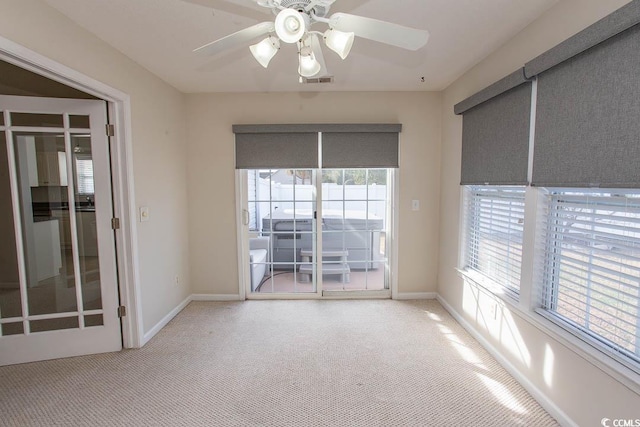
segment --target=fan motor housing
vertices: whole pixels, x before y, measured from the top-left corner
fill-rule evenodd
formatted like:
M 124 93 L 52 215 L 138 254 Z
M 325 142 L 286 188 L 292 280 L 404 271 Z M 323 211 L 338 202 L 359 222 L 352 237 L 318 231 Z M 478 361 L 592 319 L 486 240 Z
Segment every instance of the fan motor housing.
M 306 8 L 311 4 L 312 0 L 282 0 L 279 2 L 282 7 L 296 10 L 300 12 L 305 13 Z M 318 1 L 313 8 L 315 15 L 321 17 L 325 17 L 328 13 L 330 4 L 333 2 L 331 1 Z

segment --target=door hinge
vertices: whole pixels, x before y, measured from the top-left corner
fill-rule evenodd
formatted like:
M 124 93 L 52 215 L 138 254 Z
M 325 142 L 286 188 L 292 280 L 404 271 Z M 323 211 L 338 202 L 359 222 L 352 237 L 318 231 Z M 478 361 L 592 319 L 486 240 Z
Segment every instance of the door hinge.
M 117 312 L 118 318 L 122 318 L 122 317 L 126 316 L 126 307 L 124 306 L 120 306 L 117 308 Z
M 111 226 L 113 230 L 117 230 L 120 229 L 120 219 L 118 218 L 112 218 L 111 222 Z
M 115 136 L 115 125 L 111 124 L 106 124 L 106 135 L 110 137 L 111 137 Z

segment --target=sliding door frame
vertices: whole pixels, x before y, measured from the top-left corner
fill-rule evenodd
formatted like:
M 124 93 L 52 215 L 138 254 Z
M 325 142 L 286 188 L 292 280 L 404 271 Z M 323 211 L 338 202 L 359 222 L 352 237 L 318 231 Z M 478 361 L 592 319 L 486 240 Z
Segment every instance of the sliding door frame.
M 397 295 L 398 289 L 397 279 L 398 275 L 397 265 L 398 241 L 397 243 L 398 229 L 399 169 L 391 168 L 388 185 L 391 196 L 387 201 L 387 214 L 388 222 L 387 231 L 390 235 L 391 246 L 387 257 L 389 288 L 378 291 L 334 291 L 327 293 L 323 293 L 322 284 L 322 263 L 317 263 L 314 277 L 316 282 L 315 292 L 303 293 L 259 293 L 251 292 L 251 287 L 249 253 L 248 199 L 247 195 L 248 183 L 248 175 L 247 170 L 235 169 L 235 175 L 236 205 L 237 249 L 239 287 L 238 292 L 241 300 L 249 299 L 262 300 L 283 299 L 292 300 L 327 299 L 393 299 Z M 316 192 L 315 204 L 318 218 L 322 218 L 322 168 L 316 168 L 314 184 Z M 322 232 L 318 230 L 316 226 L 315 250 L 322 249 Z

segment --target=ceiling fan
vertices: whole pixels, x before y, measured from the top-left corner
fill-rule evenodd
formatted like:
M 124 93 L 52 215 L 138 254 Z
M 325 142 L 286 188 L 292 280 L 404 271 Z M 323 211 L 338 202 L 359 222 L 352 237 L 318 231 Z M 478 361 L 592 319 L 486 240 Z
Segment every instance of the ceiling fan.
M 250 46 L 250 50 L 255 59 L 265 68 L 280 49 L 280 43 L 297 44 L 299 61 L 298 73 L 301 80 L 328 75 L 319 38 L 323 39 L 327 47 L 344 59 L 348 56 L 356 36 L 382 43 L 410 50 L 416 50 L 426 45 L 430 34 L 426 31 L 415 29 L 384 21 L 345 13 L 335 13 L 329 16 L 329 9 L 336 0 L 252 0 L 262 7 L 270 9 L 275 16 L 274 22 L 262 22 L 234 33 L 195 49 L 194 52 L 210 55 L 215 55 L 223 51 L 246 43 L 263 36 L 267 36 L 263 40 Z M 317 23 L 329 25 L 324 32 L 313 30 L 312 26 Z M 202 4 L 204 0 L 185 0 L 190 2 Z

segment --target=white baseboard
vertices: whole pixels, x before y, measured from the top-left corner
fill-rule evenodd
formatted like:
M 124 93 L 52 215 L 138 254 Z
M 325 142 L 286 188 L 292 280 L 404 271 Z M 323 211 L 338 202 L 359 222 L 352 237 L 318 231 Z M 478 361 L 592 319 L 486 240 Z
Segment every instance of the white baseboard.
M 537 387 L 509 361 L 504 357 L 498 349 L 494 346 L 481 334 L 461 315 L 439 295 L 437 295 L 437 300 L 466 331 L 470 334 L 506 369 L 531 395 L 541 406 L 563 426 L 570 427 L 578 427 L 578 425 L 565 413 L 545 394 Z
M 434 292 L 419 292 L 417 293 L 399 293 L 394 296 L 393 299 L 398 300 L 425 300 L 436 299 L 438 295 Z
M 372 291 L 333 291 L 323 290 L 323 297 L 330 299 L 389 299 L 392 291 L 384 289 L 386 290 Z
M 189 296 L 179 304 L 146 333 L 145 332 L 143 336 L 140 343 L 140 347 L 144 346 L 148 342 L 165 326 L 178 314 L 191 302 L 191 296 Z
M 245 299 L 238 294 L 191 294 L 191 301 L 241 301 Z

